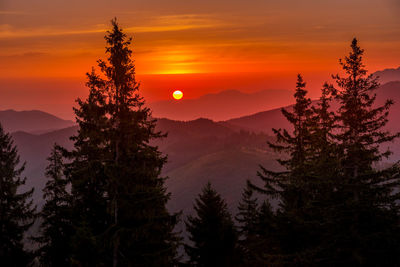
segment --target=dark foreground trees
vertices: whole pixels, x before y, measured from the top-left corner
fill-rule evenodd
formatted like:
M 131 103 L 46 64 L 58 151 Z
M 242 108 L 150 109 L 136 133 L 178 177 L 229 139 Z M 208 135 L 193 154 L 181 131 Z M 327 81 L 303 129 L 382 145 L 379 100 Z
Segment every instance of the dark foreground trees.
M 237 249 L 237 234 L 232 220 L 226 204 L 219 194 L 212 188 L 209 182 L 203 189 L 201 193 L 196 200 L 194 208 L 195 216 L 188 216 L 186 223 L 186 228 L 189 234 L 189 238 L 192 244 L 185 247 L 187 253 L 190 258 L 190 264 L 196 266 L 235 266 L 239 265 L 240 256 Z
M 19 157 L 10 135 L 4 131 L 0 123 L 0 264 L 3 266 L 26 266 L 32 258 L 32 254 L 24 250 L 24 234 L 34 222 L 35 214 L 35 210 L 30 199 L 33 193 L 33 189 L 23 192 L 20 187 L 25 184 L 26 178 L 20 177 L 25 165 L 20 163 Z
M 394 140 L 399 134 L 389 134 L 385 129 L 389 108 L 392 103 L 389 99 L 383 106 L 377 106 L 375 91 L 379 85 L 372 76 L 368 76 L 362 61 L 363 52 L 355 38 L 351 45 L 351 52 L 341 63 L 346 77 L 334 76 L 338 88 L 325 84 L 322 91 L 322 97 L 314 108 L 305 96 L 304 83 L 299 75 L 295 96 L 296 102 L 292 111 L 281 110 L 293 127 L 293 131 L 283 130 L 276 130 L 277 143 L 270 146 L 276 150 L 288 154 L 279 160 L 285 171 L 275 172 L 264 169 L 259 173 L 265 187 L 251 186 L 259 192 L 266 195 L 267 202 L 276 199 L 280 203 L 275 210 L 267 210 L 267 214 L 272 214 L 255 230 L 269 229 L 270 235 L 260 238 L 270 242 L 271 246 L 258 254 L 266 265 L 289 266 L 356 266 L 360 265 L 385 266 L 398 266 L 400 262 L 400 253 L 398 196 L 396 189 L 399 185 L 399 170 L 396 164 L 389 168 L 378 168 L 377 164 L 385 157 L 389 156 L 390 152 L 381 150 L 380 144 Z M 330 102 L 334 96 L 340 106 L 335 115 L 330 108 Z
M 88 76 L 89 97 L 85 100 L 78 100 L 78 106 L 75 111 L 79 127 L 78 134 L 72 138 L 74 142 L 74 150 L 70 152 L 65 151 L 65 155 L 70 162 L 66 167 L 66 173 L 72 184 L 72 205 L 74 233 L 71 240 L 72 246 L 72 263 L 79 266 L 168 266 L 176 263 L 176 247 L 179 240 L 173 232 L 177 219 L 177 214 L 170 214 L 165 207 L 169 197 L 164 186 L 164 178 L 159 176 L 166 159 L 156 148 L 148 143 L 153 139 L 165 136 L 155 130 L 156 121 L 152 119 L 150 110 L 144 106 L 144 99 L 138 95 L 139 85 L 135 79 L 135 67 L 131 57 L 132 52 L 130 48 L 131 41 L 120 28 L 114 19 L 110 30 L 105 37 L 107 45 L 106 50 L 108 57 L 105 61 L 99 60 L 100 75 L 92 71 Z
M 189 216 L 186 222 L 190 243 L 184 247 L 190 259 L 188 264 L 198 266 L 400 266 L 399 166 L 395 164 L 388 168 L 379 167 L 380 161 L 391 153 L 382 149 L 381 145 L 394 140 L 400 135 L 388 133 L 385 129 L 389 109 L 393 102 L 388 101 L 382 106 L 376 105 L 377 80 L 367 75 L 362 59 L 363 53 L 356 40 L 352 41 L 350 54 L 341 63 L 345 76 L 334 76 L 336 87 L 324 83 L 320 100 L 313 105 L 307 95 L 306 84 L 300 74 L 297 78 L 294 109 L 282 109 L 283 114 L 293 128 L 274 130 L 277 140 L 271 147 L 284 155 L 278 160 L 284 170 L 276 172 L 261 168 L 259 175 L 264 185 L 260 187 L 250 183 L 244 190 L 237 215 L 238 232 L 225 203 L 209 183 L 196 200 L 194 216 Z M 177 247 L 181 241 L 173 231 L 179 215 L 169 213 L 165 207 L 169 198 L 160 173 L 166 159 L 150 141 L 165 136 L 155 130 L 156 122 L 138 93 L 139 85 L 135 79 L 135 67 L 131 59 L 130 40 L 113 19 L 112 29 L 106 36 L 108 59 L 99 61 L 100 74 L 93 70 L 88 76 L 89 97 L 77 101 L 75 112 L 79 129 L 73 138 L 74 147 L 71 152 L 56 146 L 52 151 L 46 171 L 48 182 L 44 190 L 46 202 L 41 214 L 42 222 L 38 253 L 42 266 L 178 266 Z M 20 177 L 25 165 L 20 165 L 19 158 L 10 137 L 0 126 L 0 264 L 7 266 L 26 266 L 32 257 L 23 247 L 24 234 L 33 222 L 35 211 L 29 199 L 33 191 L 20 191 L 25 179 Z M 340 107 L 333 113 L 331 106 L 333 98 Z

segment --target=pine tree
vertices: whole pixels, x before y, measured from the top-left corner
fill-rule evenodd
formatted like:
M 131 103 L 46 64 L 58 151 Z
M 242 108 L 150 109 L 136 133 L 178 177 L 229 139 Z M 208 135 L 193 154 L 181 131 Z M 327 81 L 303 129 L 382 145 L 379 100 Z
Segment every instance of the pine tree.
M 35 208 L 32 203 L 31 197 L 34 189 L 21 193 L 21 187 L 26 183 L 26 178 L 20 177 L 24 170 L 25 164 L 20 164 L 20 159 L 18 155 L 17 149 L 14 145 L 11 136 L 5 133 L 0 123 L 0 261 L 2 266 L 26 266 L 32 258 L 32 254 L 24 250 L 24 234 L 30 228 L 34 221 L 35 217 Z
M 308 200 L 303 209 L 308 235 L 308 251 L 306 255 L 309 261 L 308 264 L 317 265 L 325 265 L 324 261 L 328 256 L 332 249 L 331 244 L 332 236 L 329 236 L 330 231 L 334 226 L 337 204 L 335 201 L 335 191 L 337 187 L 338 177 L 340 174 L 340 165 L 339 158 L 341 154 L 340 148 L 337 144 L 334 138 L 334 133 L 337 128 L 337 121 L 334 113 L 330 108 L 332 99 L 336 92 L 332 85 L 325 83 L 322 88 L 320 100 L 312 107 L 313 115 L 310 121 L 310 134 L 311 138 L 310 143 L 310 149 L 312 152 L 308 160 L 308 184 Z
M 257 257 L 255 251 L 259 244 L 258 240 L 261 238 L 257 235 L 259 223 L 258 222 L 260 214 L 259 209 L 258 200 L 254 195 L 254 191 L 250 185 L 248 181 L 246 187 L 242 194 L 242 198 L 238 206 L 238 212 L 235 218 L 238 223 L 238 233 L 240 237 L 238 242 L 242 251 L 245 263 L 248 265 L 255 266 L 255 257 Z
M 342 149 L 340 182 L 336 194 L 338 199 L 336 239 L 335 247 L 337 252 L 335 260 L 339 265 L 344 263 L 355 265 L 365 264 L 378 265 L 396 265 L 400 264 L 399 225 L 399 211 L 395 201 L 398 196 L 394 193 L 399 181 L 399 173 L 397 165 L 384 169 L 376 169 L 376 164 L 390 155 L 390 151 L 381 152 L 380 145 L 394 140 L 400 134 L 391 134 L 385 130 L 389 108 L 394 102 L 388 99 L 382 107 L 375 104 L 377 90 L 379 86 L 378 80 L 367 74 L 363 61 L 363 50 L 358 46 L 358 41 L 354 39 L 351 45 L 351 53 L 340 62 L 346 75 L 342 77 L 338 75 L 334 76 L 338 89 L 337 99 L 341 105 L 338 111 L 339 133 L 335 136 Z
M 77 135 L 70 138 L 74 143 L 74 149 L 71 151 L 63 150 L 63 156 L 69 160 L 65 165 L 65 172 L 67 179 L 71 181 L 72 207 L 72 213 L 71 218 L 73 223 L 74 233 L 71 239 L 71 260 L 73 265 L 84 266 L 94 266 L 104 264 L 110 265 L 112 260 L 111 256 L 107 253 L 110 249 L 105 240 L 104 234 L 111 223 L 112 217 L 108 211 L 109 201 L 109 197 L 107 193 L 108 179 L 106 172 L 106 164 L 112 160 L 112 157 L 109 146 L 109 120 L 107 117 L 107 107 L 108 89 L 104 81 L 92 70 L 87 76 L 87 82 L 86 84 L 89 89 L 89 95 L 86 100 L 77 99 L 78 108 L 74 108 L 76 116 L 76 121 L 79 127 Z
M 310 160 L 313 154 L 311 147 L 312 137 L 312 129 L 313 111 L 311 107 L 311 101 L 307 96 L 306 85 L 301 75 L 298 76 L 295 93 L 294 95 L 296 102 L 293 107 L 293 111 L 282 109 L 283 114 L 293 127 L 293 132 L 291 133 L 286 129 L 273 129 L 277 139 L 275 144 L 269 143 L 270 147 L 276 151 L 281 153 L 285 153 L 289 156 L 277 160 L 284 167 L 284 171 L 276 172 L 268 170 L 262 167 L 258 175 L 264 183 L 264 187 L 252 186 L 255 190 L 266 195 L 267 206 L 264 207 L 267 215 L 263 219 L 266 227 L 273 227 L 274 233 L 267 236 L 272 240 L 264 240 L 272 245 L 265 248 L 264 255 L 258 255 L 268 260 L 264 264 L 306 264 L 307 258 L 310 258 L 309 251 L 311 244 L 309 235 L 312 230 L 308 222 L 309 204 L 312 199 L 311 191 L 313 184 L 311 178 L 312 174 L 310 171 Z M 276 211 L 272 211 L 270 201 L 277 198 L 279 205 Z M 269 222 L 265 221 L 268 217 L 271 221 Z
M 156 120 L 151 117 L 151 112 L 144 104 L 143 98 L 138 94 L 139 86 L 135 78 L 135 67 L 131 57 L 132 52 L 130 48 L 131 41 L 121 29 L 115 20 L 112 20 L 112 29 L 105 37 L 107 45 L 106 50 L 108 57 L 105 61 L 99 59 L 99 67 L 101 71 L 101 77 L 93 71 L 88 76 L 89 97 L 86 101 L 78 100 L 79 108 L 75 110 L 80 128 L 78 135 L 74 137 L 75 148 L 70 155 L 72 162 L 68 169 L 72 182 L 72 192 L 78 220 L 81 225 L 73 242 L 85 246 L 89 244 L 96 245 L 92 256 L 76 255 L 76 262 L 80 264 L 84 263 L 88 265 L 101 264 L 117 266 L 167 266 L 176 263 L 176 249 L 179 240 L 173 230 L 178 218 L 178 214 L 169 214 L 165 206 L 169 198 L 164 185 L 165 178 L 159 176 L 166 159 L 156 148 L 148 143 L 152 140 L 166 136 L 155 130 Z
M 48 180 L 43 191 L 44 193 L 44 198 L 46 201 L 40 214 L 42 221 L 40 229 L 41 235 L 36 240 L 42 245 L 38 251 L 42 266 L 70 266 L 70 255 L 71 251 L 70 246 L 70 238 L 73 232 L 70 218 L 71 216 L 71 197 L 67 190 L 68 182 L 64 175 L 64 166 L 61 152 L 55 143 L 48 159 L 49 165 L 47 166 L 45 174 Z
M 190 263 L 196 266 L 234 266 L 239 263 L 235 259 L 235 255 L 237 239 L 237 234 L 232 220 L 226 204 L 219 194 L 212 188 L 210 182 L 203 188 L 202 192 L 195 201 L 194 209 L 197 215 L 188 217 L 185 223 L 188 232 L 190 241 L 194 244 L 185 246 L 186 251 L 190 258 Z

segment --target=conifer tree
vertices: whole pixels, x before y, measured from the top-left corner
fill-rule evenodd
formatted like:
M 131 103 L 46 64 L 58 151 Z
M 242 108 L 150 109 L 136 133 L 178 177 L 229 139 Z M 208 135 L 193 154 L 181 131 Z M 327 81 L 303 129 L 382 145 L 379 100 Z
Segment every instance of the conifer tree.
M 353 39 L 350 54 L 340 61 L 346 77 L 334 76 L 338 89 L 337 99 L 341 105 L 338 111 L 339 132 L 336 138 L 343 151 L 340 161 L 342 173 L 337 192 L 338 205 L 336 227 L 336 251 L 335 260 L 339 263 L 343 263 L 355 265 L 365 264 L 378 265 L 396 265 L 400 264 L 399 227 L 399 210 L 395 202 L 397 197 L 394 193 L 399 181 L 398 165 L 384 169 L 376 169 L 376 164 L 390 155 L 390 151 L 382 151 L 380 146 L 397 138 L 400 134 L 392 134 L 385 130 L 389 108 L 394 102 L 388 99 L 383 106 L 376 106 L 376 91 L 379 87 L 378 79 L 368 74 L 363 62 L 363 50 L 359 47 L 357 39 Z
M 397 163 L 389 168 L 375 168 L 384 157 L 390 156 L 390 151 L 382 151 L 380 145 L 394 140 L 400 134 L 391 134 L 385 130 L 389 107 L 393 104 L 389 99 L 382 107 L 375 104 L 375 90 L 379 87 L 377 80 L 367 74 L 362 61 L 363 51 L 354 39 L 351 46 L 352 51 L 341 63 L 347 76 L 343 78 L 338 75 L 334 76 L 338 89 L 325 83 L 319 103 L 310 109 L 302 97 L 298 86 L 296 92 L 296 102 L 292 113 L 285 111 L 284 115 L 293 126 L 293 136 L 286 131 L 276 131 L 278 143 L 270 146 L 278 151 L 288 152 L 288 156 L 278 161 L 286 168 L 284 172 L 273 172 L 262 168 L 259 175 L 266 185 L 262 188 L 252 185 L 253 188 L 270 197 L 275 197 L 281 202 L 275 213 L 266 205 L 265 216 L 261 216 L 260 223 L 273 234 L 267 235 L 271 246 L 267 246 L 264 255 L 266 264 L 292 266 L 357 266 L 361 265 L 384 266 L 397 266 L 400 262 L 398 192 L 395 190 L 399 183 L 399 169 Z M 338 100 L 339 111 L 335 114 L 330 110 L 330 102 L 333 96 Z M 300 119 L 300 114 L 309 114 Z M 299 130 L 302 124 L 303 130 Z
M 30 199 L 33 193 L 33 189 L 21 193 L 21 187 L 26 183 L 26 178 L 20 177 L 24 170 L 25 164 L 20 164 L 20 160 L 17 149 L 14 145 L 10 135 L 4 132 L 3 128 L 0 123 L 0 262 L 2 266 L 25 266 L 32 260 L 32 254 L 24 249 L 24 235 L 34 222 L 35 216 L 35 208 Z
M 258 212 L 258 206 L 257 199 L 254 195 L 254 190 L 250 186 L 248 182 L 247 185 L 242 194 L 242 198 L 239 204 L 238 209 L 238 213 L 235 218 L 240 224 L 238 228 L 239 233 L 247 238 L 250 236 L 256 227 L 255 226 L 257 220 Z
M 278 159 L 278 161 L 286 170 L 279 172 L 270 171 L 262 167 L 258 175 L 264 182 L 264 187 L 262 188 L 252 185 L 256 190 L 267 195 L 267 201 L 276 198 L 279 202 L 279 206 L 274 217 L 274 221 L 280 219 L 279 223 L 275 222 L 271 222 L 271 224 L 278 224 L 280 229 L 274 229 L 277 231 L 276 236 L 277 240 L 271 243 L 280 242 L 282 247 L 281 252 L 284 255 L 279 255 L 280 261 L 294 261 L 293 257 L 297 250 L 304 247 L 303 241 L 306 235 L 304 217 L 301 215 L 309 200 L 309 191 L 310 187 L 309 178 L 309 159 L 312 154 L 311 147 L 311 124 L 312 116 L 311 101 L 307 96 L 306 85 L 301 75 L 298 75 L 294 97 L 296 101 L 292 112 L 282 108 L 282 113 L 291 124 L 293 128 L 292 134 L 286 129 L 273 129 L 278 142 L 269 144 L 271 148 L 278 152 L 284 152 L 288 154 L 288 158 Z
M 188 216 L 187 221 L 185 222 L 190 241 L 194 244 L 185 246 L 186 251 L 190 258 L 190 264 L 197 266 L 237 266 L 239 262 L 235 260 L 235 255 L 237 239 L 237 234 L 232 219 L 225 202 L 217 192 L 212 188 L 210 182 L 203 188 L 202 192 L 195 201 L 194 209 L 196 213 L 195 216 Z
M 319 126 L 325 120 L 319 116 L 324 112 L 328 113 L 328 119 L 332 118 L 327 110 L 329 106 L 326 100 L 321 107 L 316 109 L 311 106 L 311 100 L 307 97 L 304 80 L 299 74 L 294 95 L 296 101 L 292 111 L 283 109 L 282 113 L 292 125 L 292 133 L 287 129 L 274 130 L 277 140 L 274 144 L 269 144 L 275 151 L 287 154 L 277 161 L 284 167 L 284 171 L 276 172 L 261 167 L 258 175 L 264 183 L 264 187 L 252 186 L 256 190 L 266 196 L 260 223 L 266 229 L 260 237 L 265 243 L 265 252 L 257 253 L 259 257 L 265 260 L 264 264 L 283 265 L 309 265 L 320 252 L 320 236 L 323 232 L 320 227 L 321 196 L 326 196 L 324 190 L 330 190 L 324 186 L 322 174 L 317 172 L 315 167 L 320 157 L 315 154 L 319 147 L 317 143 L 321 145 L 323 137 L 328 137 L 328 133 L 323 134 L 323 130 L 330 131 L 332 121 L 327 122 L 326 129 Z M 277 209 L 272 209 L 272 199 L 277 199 L 278 205 Z M 322 113 L 316 116 L 317 112 Z
M 71 249 L 70 248 L 70 239 L 72 234 L 71 215 L 71 197 L 67 190 L 68 181 L 64 175 L 64 166 L 61 152 L 56 144 L 55 144 L 48 159 L 49 165 L 47 166 L 45 174 L 48 180 L 44 189 L 44 198 L 46 201 L 40 214 L 42 221 L 40 229 L 41 235 L 36 240 L 42 245 L 38 251 L 42 266 L 70 266 Z
M 330 108 L 332 99 L 336 92 L 332 85 L 325 83 L 322 88 L 320 98 L 312 108 L 313 115 L 310 121 L 310 149 L 312 152 L 309 159 L 308 168 L 308 200 L 303 208 L 306 219 L 307 229 L 308 234 L 307 243 L 309 244 L 307 256 L 309 260 L 308 264 L 319 265 L 324 265 L 324 261 L 332 249 L 330 231 L 334 226 L 336 212 L 335 211 L 337 205 L 335 197 L 335 193 L 340 173 L 340 165 L 339 158 L 341 154 L 340 148 L 337 144 L 333 134 L 337 127 L 337 121 L 334 113 Z
M 89 97 L 86 101 L 79 100 L 76 113 L 80 130 L 74 138 L 75 148 L 69 156 L 73 160 L 69 167 L 72 183 L 72 192 L 81 227 L 77 231 L 75 242 L 84 246 L 91 244 L 95 245 L 94 253 L 97 257 L 90 256 L 82 259 L 83 255 L 75 257 L 78 263 L 85 262 L 89 265 L 104 264 L 111 266 L 168 266 L 176 263 L 176 249 L 179 239 L 173 231 L 178 214 L 169 214 L 165 206 L 169 198 L 164 185 L 165 178 L 159 176 L 166 159 L 156 148 L 148 143 L 152 140 L 166 136 L 155 130 L 156 120 L 151 117 L 151 112 L 144 104 L 144 99 L 138 94 L 139 86 L 135 78 L 135 67 L 131 56 L 132 52 L 130 48 L 131 41 L 121 29 L 115 20 L 112 20 L 112 29 L 105 37 L 107 45 L 106 50 L 108 57 L 105 61 L 99 60 L 100 76 L 93 71 L 88 76 Z M 89 259 L 97 261 L 93 263 Z M 91 210 L 95 213 L 87 212 Z
M 73 236 L 71 238 L 71 260 L 73 265 L 90 266 L 94 266 L 106 263 L 110 265 L 111 257 L 107 252 L 111 248 L 105 244 L 104 233 L 111 223 L 112 217 L 108 211 L 109 199 L 106 188 L 107 186 L 106 163 L 112 160 L 109 144 L 109 120 L 107 117 L 107 105 L 108 89 L 103 80 L 92 70 L 87 76 L 87 82 L 86 84 L 89 89 L 89 94 L 86 100 L 77 99 L 78 107 L 74 109 L 78 126 L 78 134 L 70 138 L 74 143 L 74 149 L 71 151 L 63 150 L 63 154 L 68 160 L 65 166 L 65 173 L 68 179 L 71 183 L 72 205 Z
M 248 181 L 246 187 L 242 194 L 242 198 L 238 206 L 238 212 L 234 219 L 239 223 L 238 228 L 239 240 L 238 242 L 242 251 L 244 259 L 247 265 L 251 265 L 254 266 L 254 257 L 256 257 L 255 252 L 259 244 L 258 240 L 261 238 L 257 234 L 259 225 L 258 223 L 260 214 L 259 209 L 258 200 L 254 195 L 254 191 L 250 185 Z

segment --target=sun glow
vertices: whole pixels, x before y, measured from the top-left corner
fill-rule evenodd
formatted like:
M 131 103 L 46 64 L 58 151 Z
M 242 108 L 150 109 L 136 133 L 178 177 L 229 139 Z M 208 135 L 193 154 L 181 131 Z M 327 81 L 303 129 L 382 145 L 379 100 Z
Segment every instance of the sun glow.
M 177 90 L 173 92 L 173 98 L 177 100 L 180 100 L 183 96 L 183 92 L 179 90 Z

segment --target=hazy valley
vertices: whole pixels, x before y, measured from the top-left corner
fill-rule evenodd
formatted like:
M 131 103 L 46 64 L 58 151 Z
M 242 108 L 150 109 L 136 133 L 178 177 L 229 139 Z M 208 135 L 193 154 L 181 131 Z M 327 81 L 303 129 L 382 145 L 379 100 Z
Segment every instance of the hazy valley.
M 168 137 L 156 142 L 163 154 L 168 155 L 168 163 L 164 166 L 163 175 L 170 177 L 165 184 L 171 194 L 171 199 L 167 206 L 172 210 L 177 211 L 182 210 L 185 214 L 190 212 L 193 200 L 200 191 L 203 185 L 210 181 L 226 200 L 231 209 L 234 213 L 246 180 L 255 178 L 260 165 L 274 169 L 278 168 L 276 161 L 277 155 L 267 146 L 267 141 L 273 141 L 272 134 L 272 128 L 288 128 L 289 125 L 278 108 L 224 121 L 214 121 L 203 118 L 190 121 L 177 121 L 164 118 L 158 120 L 157 127 L 163 132 L 168 133 Z M 76 133 L 77 129 L 73 122 L 60 119 L 50 114 L 39 111 L 26 111 L 20 112 L 8 110 L 0 112 L 0 121 L 4 126 L 6 130 L 11 131 L 22 160 L 27 162 L 25 174 L 28 178 L 27 187 L 35 187 L 34 199 L 37 204 L 42 205 L 42 194 L 41 190 L 45 185 L 44 171 L 51 148 L 55 142 L 69 149 L 73 148 L 72 143 L 68 138 Z M 400 69 L 380 72 L 381 76 L 388 77 L 387 72 L 391 75 L 386 79 L 387 83 L 382 85 L 378 92 L 377 103 L 382 103 L 386 99 L 393 99 L 395 103 L 391 109 L 389 117 L 388 129 L 393 132 L 400 131 L 400 123 L 398 117 L 400 113 L 400 80 Z M 386 145 L 395 153 L 389 160 L 394 161 L 400 159 L 400 141 Z M 232 98 L 224 103 L 222 110 L 231 103 L 233 107 L 236 99 Z M 217 108 L 217 101 L 211 108 Z M 197 100 L 202 103 L 204 99 Z

